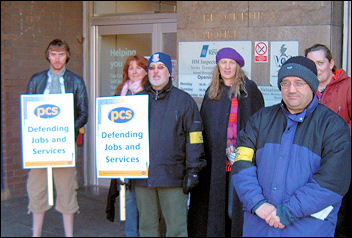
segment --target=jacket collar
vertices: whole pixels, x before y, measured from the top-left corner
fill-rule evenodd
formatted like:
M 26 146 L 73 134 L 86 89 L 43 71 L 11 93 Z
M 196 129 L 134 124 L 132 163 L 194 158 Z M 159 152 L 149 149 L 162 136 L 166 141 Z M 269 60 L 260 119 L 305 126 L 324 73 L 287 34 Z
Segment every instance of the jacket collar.
M 299 122 L 303 122 L 306 116 L 310 115 L 316 108 L 318 104 L 318 99 L 316 95 L 314 95 L 313 99 L 307 108 L 306 108 L 301 112 L 297 114 L 292 114 L 287 110 L 286 106 L 282 100 L 281 105 L 281 107 L 285 116 L 294 121 Z
M 159 90 L 154 90 L 151 85 L 148 79 L 148 82 L 147 80 L 144 86 L 146 92 L 155 100 L 159 100 L 165 98 L 169 93 L 173 87 L 171 78 L 170 77 L 168 83 L 163 89 Z

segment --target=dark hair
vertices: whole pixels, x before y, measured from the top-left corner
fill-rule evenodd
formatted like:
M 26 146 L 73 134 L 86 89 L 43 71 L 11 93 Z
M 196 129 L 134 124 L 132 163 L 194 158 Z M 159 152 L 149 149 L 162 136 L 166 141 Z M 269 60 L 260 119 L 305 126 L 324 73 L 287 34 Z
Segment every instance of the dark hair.
M 49 56 L 49 50 L 54 50 L 63 49 L 65 50 L 67 54 L 66 63 L 68 63 L 70 58 L 70 49 L 68 44 L 64 41 L 60 39 L 55 39 L 50 42 L 45 51 L 45 57 L 50 63 Z
M 308 53 L 315 51 L 323 50 L 326 58 L 327 58 L 330 63 L 332 59 L 333 59 L 332 54 L 330 50 L 326 45 L 319 43 L 316 44 L 306 49 L 305 50 L 305 57 L 307 57 Z M 336 66 L 335 64 L 331 72 L 335 72 L 336 70 Z
M 128 69 L 131 61 L 136 61 L 136 64 L 140 67 L 142 67 L 147 73 L 147 68 L 148 60 L 142 56 L 138 54 L 132 56 L 130 56 L 127 58 L 123 67 L 123 77 L 122 81 L 117 87 L 115 90 L 115 95 L 120 95 L 122 88 L 124 84 L 128 79 L 129 81 L 128 74 Z M 141 84 L 144 85 L 144 83 L 148 80 L 148 76 L 146 75 L 142 80 Z

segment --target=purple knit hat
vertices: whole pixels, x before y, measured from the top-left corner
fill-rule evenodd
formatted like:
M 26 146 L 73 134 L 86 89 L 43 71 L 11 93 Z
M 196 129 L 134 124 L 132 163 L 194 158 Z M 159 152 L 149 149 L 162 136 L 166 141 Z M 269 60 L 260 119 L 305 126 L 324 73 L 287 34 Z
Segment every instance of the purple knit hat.
M 243 67 L 245 63 L 243 58 L 237 51 L 232 48 L 226 47 L 228 48 L 223 48 L 218 51 L 216 55 L 216 63 L 218 63 L 218 61 L 224 58 L 228 58 L 234 60 L 242 67 Z

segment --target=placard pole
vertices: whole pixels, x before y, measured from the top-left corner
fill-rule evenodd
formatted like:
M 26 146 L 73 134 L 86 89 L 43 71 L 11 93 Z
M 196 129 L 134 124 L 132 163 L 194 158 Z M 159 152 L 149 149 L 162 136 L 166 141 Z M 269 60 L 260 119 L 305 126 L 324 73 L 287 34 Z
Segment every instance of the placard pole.
M 126 195 L 125 197 L 126 189 L 126 185 L 120 185 L 120 195 L 119 193 L 120 199 L 120 221 L 125 221 L 126 219 Z M 121 177 L 121 181 L 124 183 L 125 180 L 122 178 Z
M 52 167 L 47 167 L 47 179 L 48 195 L 48 202 L 50 206 L 53 206 L 53 182 Z

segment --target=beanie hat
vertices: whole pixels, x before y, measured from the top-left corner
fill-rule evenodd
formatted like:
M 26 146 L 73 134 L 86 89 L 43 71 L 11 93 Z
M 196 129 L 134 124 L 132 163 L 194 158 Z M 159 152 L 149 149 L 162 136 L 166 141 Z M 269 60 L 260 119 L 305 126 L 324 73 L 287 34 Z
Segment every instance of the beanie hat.
M 278 73 L 278 86 L 281 91 L 280 81 L 281 83 L 282 79 L 288 76 L 295 76 L 300 78 L 307 82 L 311 88 L 313 92 L 313 94 L 316 94 L 318 88 L 319 82 L 317 76 L 317 71 L 315 63 L 311 60 L 303 56 L 297 56 L 289 58 L 284 64 L 283 64 Z
M 170 55 L 160 52 L 156 52 L 158 53 L 151 54 L 153 55 L 149 58 L 147 67 L 149 68 L 150 63 L 161 62 L 167 67 L 170 74 L 171 76 L 172 72 L 172 64 Z
M 243 58 L 237 51 L 232 48 L 226 47 L 228 48 L 223 48 L 218 51 L 216 55 L 216 63 L 218 63 L 218 61 L 224 58 L 228 58 L 234 60 L 242 67 L 243 67 L 245 63 Z

